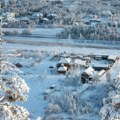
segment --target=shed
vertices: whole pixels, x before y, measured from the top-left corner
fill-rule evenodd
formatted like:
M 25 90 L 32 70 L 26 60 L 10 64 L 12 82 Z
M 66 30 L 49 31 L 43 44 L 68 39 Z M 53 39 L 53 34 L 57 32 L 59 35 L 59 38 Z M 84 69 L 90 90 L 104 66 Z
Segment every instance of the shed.
M 93 68 L 91 67 L 87 68 L 81 75 L 81 79 L 84 84 L 87 80 L 92 80 L 93 76 L 94 76 L 94 72 L 95 72 Z
M 57 64 L 57 68 L 61 66 L 63 64 L 65 64 L 63 65 L 69 68 L 71 67 L 71 58 L 63 58 L 59 60 Z
M 93 59 L 100 60 L 102 59 L 102 55 L 95 55 L 95 58 Z
M 102 69 L 107 70 L 111 67 L 110 66 L 109 64 L 94 64 L 93 67 L 95 70 L 104 70 Z
M 102 76 L 106 71 L 105 70 L 101 70 L 98 74 L 100 76 Z
M 58 68 L 58 73 L 61 74 L 66 74 L 66 73 L 68 70 L 69 69 L 65 66 L 63 65 Z
M 78 65 L 83 66 L 85 67 L 87 64 L 88 63 L 84 60 L 79 59 L 75 59 L 74 63 Z
M 108 61 L 110 61 L 115 62 L 117 58 L 117 56 L 113 55 L 109 55 L 108 57 Z
M 30 24 L 28 23 L 30 23 L 30 19 L 27 17 L 23 17 L 19 18 L 20 23 Z

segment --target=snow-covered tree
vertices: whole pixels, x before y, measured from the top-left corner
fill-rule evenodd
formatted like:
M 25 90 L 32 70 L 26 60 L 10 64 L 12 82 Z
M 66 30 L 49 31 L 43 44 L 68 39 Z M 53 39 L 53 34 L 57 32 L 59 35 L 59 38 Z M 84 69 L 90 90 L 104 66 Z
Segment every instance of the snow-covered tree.
M 26 93 L 29 92 L 29 88 L 23 79 L 20 78 L 17 74 L 19 71 L 16 67 L 7 61 L 7 56 L 4 52 L 4 49 L 2 47 L 3 40 L 2 38 L 3 34 L 2 31 L 2 27 L 3 23 L 1 18 L 0 31 L 0 49 L 0 114 L 1 120 L 28 120 L 29 118 L 29 112 L 24 108 L 20 106 L 14 104 L 15 101 L 25 101 L 27 100 L 27 96 Z

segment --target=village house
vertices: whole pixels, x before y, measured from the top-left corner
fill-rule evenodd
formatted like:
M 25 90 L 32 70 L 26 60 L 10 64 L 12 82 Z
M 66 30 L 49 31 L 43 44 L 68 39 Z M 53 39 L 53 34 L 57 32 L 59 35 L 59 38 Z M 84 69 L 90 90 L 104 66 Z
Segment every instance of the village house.
M 34 19 L 39 19 L 43 18 L 43 14 L 39 12 L 35 12 L 35 14 L 34 12 L 31 18 Z
M 86 60 L 76 59 L 74 61 L 75 64 L 80 66 L 87 67 L 87 61 Z
M 117 58 L 117 56 L 113 55 L 109 55 L 108 57 L 108 61 L 113 62 L 115 62 Z
M 102 70 L 98 72 L 99 77 L 100 77 L 107 72 L 104 70 Z
M 17 19 L 19 22 L 21 27 L 25 27 L 24 28 L 29 26 L 30 24 L 30 19 L 27 17 L 22 17 Z
M 53 19 L 57 18 L 57 14 L 51 14 L 47 15 L 47 17 L 49 20 L 53 20 Z
M 68 72 L 68 67 L 64 66 L 64 64 L 62 64 L 58 69 L 58 73 L 61 74 L 66 74 L 67 70 Z
M 2 15 L 4 19 L 4 21 L 8 22 L 12 21 L 12 22 L 16 20 L 15 17 L 15 13 L 9 12 L 5 12 L 7 13 L 3 13 Z
M 103 64 L 95 63 L 93 66 L 94 70 L 107 70 L 111 67 L 110 66 L 109 64 Z
M 70 70 L 72 65 L 71 62 L 71 58 L 63 58 L 59 60 L 56 66 L 58 71 L 58 73 L 65 74 L 67 70 L 68 72 Z
M 57 68 L 59 68 L 63 63 L 64 65 L 65 66 L 69 68 L 70 68 L 71 64 L 71 58 L 63 58 L 59 60 L 57 64 Z
M 86 81 L 92 80 L 93 77 L 95 72 L 93 68 L 91 67 L 87 68 L 81 75 L 81 79 L 83 83 L 88 82 Z

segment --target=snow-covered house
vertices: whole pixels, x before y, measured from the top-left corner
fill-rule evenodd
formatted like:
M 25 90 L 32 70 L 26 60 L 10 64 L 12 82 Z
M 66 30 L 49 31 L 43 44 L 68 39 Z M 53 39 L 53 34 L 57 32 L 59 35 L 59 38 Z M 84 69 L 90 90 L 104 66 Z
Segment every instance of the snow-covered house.
M 74 63 L 77 65 L 79 65 L 85 67 L 87 66 L 87 61 L 79 59 L 75 59 Z
M 50 20 L 57 18 L 57 14 L 50 14 L 46 17 Z
M 81 79 L 84 84 L 87 80 L 92 80 L 93 77 L 95 72 L 93 68 L 91 67 L 87 68 L 81 75 Z
M 27 17 L 22 17 L 18 19 L 20 22 L 20 23 L 24 23 L 29 24 L 30 23 L 30 19 Z
M 43 14 L 39 12 L 35 12 L 35 14 L 34 12 L 31 18 L 34 19 L 39 19 L 43 18 Z
M 71 67 L 72 66 L 71 62 L 71 58 L 62 58 L 62 59 L 58 61 L 57 66 L 56 64 L 58 71 L 58 73 L 66 73 L 66 71 L 68 71 Z
M 118 27 L 118 22 L 116 21 L 109 21 L 108 24 L 110 27 Z
M 2 15 L 5 21 L 12 21 L 12 22 L 16 20 L 15 17 L 15 13 L 9 12 L 5 12 L 7 13 L 3 13 Z
M 101 64 L 97 63 L 93 65 L 94 70 L 107 70 L 111 67 L 110 66 L 109 64 Z
M 115 62 L 117 58 L 117 56 L 113 55 L 109 55 L 108 57 L 108 61 Z
M 71 58 L 63 58 L 59 60 L 57 64 L 57 68 L 61 66 L 63 63 L 64 65 L 65 66 L 69 68 L 70 68 L 71 64 Z
M 67 70 L 68 72 L 68 67 L 64 66 L 64 64 L 62 64 L 58 69 L 58 73 L 61 74 L 66 74 Z
M 27 17 L 20 17 L 22 18 L 18 18 L 18 20 L 22 27 L 27 27 L 30 23 L 30 19 Z

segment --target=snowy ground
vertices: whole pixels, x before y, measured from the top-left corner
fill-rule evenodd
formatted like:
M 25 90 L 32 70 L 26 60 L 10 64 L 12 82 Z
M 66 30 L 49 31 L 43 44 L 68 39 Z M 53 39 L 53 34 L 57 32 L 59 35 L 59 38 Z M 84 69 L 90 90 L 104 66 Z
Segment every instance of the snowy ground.
M 17 62 L 22 64 L 23 66 L 20 70 L 24 72 L 19 74 L 21 75 L 20 76 L 25 79 L 27 83 L 30 88 L 30 92 L 28 95 L 28 101 L 25 103 L 16 103 L 23 106 L 28 109 L 28 110 L 31 114 L 31 119 L 35 119 L 39 116 L 40 116 L 44 117 L 47 105 L 48 105 L 49 101 L 50 100 L 44 100 L 43 93 L 47 89 L 51 86 L 54 85 L 55 85 L 58 90 L 61 90 L 63 86 L 62 85 L 61 81 L 63 80 L 65 76 L 61 75 L 51 75 L 50 72 L 49 67 L 50 65 L 54 65 L 57 63 L 54 61 L 50 61 L 51 56 L 53 53 L 62 52 L 80 54 L 92 54 L 103 55 L 101 54 L 108 55 L 115 55 L 120 56 L 120 50 L 118 49 L 112 49 L 106 48 L 108 49 L 100 48 L 95 49 L 97 48 L 82 47 L 72 46 L 68 46 L 62 45 L 64 46 L 56 45 L 57 46 L 43 45 L 37 46 L 18 44 L 6 43 L 8 44 L 4 44 L 4 48 L 7 50 L 21 50 L 24 54 L 26 50 L 27 51 L 36 51 L 41 54 L 39 55 L 32 56 L 31 54 L 26 57 L 24 55 L 21 57 L 9 58 L 9 59 L 13 64 L 17 63 Z M 101 81 L 101 83 L 100 83 L 95 86 L 90 87 L 90 89 L 85 90 L 83 94 L 82 93 L 81 98 L 89 102 L 94 109 L 95 107 L 95 110 L 93 112 L 81 115 L 81 119 L 94 120 L 99 120 L 100 118 L 98 112 L 102 103 L 102 99 L 107 96 L 108 91 L 105 87 L 109 84 L 105 81 Z M 114 68 L 112 72 L 112 78 L 115 78 L 118 73 L 120 70 L 120 63 L 118 63 L 117 67 Z M 38 61 L 41 57 L 42 56 L 43 58 L 40 62 L 35 62 Z M 76 90 L 80 90 L 79 86 Z M 66 115 L 63 113 L 61 113 L 61 115 Z M 41 51 L 47 51 L 42 53 L 41 52 Z M 43 56 L 47 56 L 45 57 L 43 57 Z M 116 71 L 117 69 L 117 73 Z M 97 97 L 96 95 L 97 93 Z M 97 114 L 96 112 L 97 110 Z

